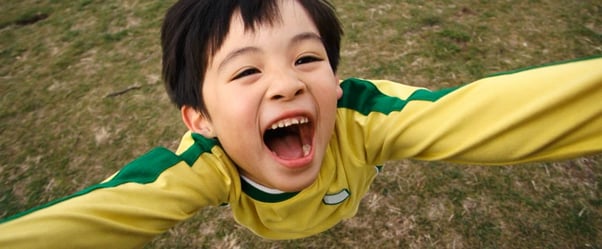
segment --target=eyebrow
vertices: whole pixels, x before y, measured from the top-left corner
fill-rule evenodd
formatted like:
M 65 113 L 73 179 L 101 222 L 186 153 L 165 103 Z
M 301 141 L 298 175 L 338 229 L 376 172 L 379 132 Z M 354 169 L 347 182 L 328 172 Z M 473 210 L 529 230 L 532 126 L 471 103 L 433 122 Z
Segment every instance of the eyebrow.
M 315 40 L 320 42 L 321 43 L 322 43 L 322 39 L 318 34 L 311 32 L 304 32 L 294 36 L 290 43 L 292 43 L 289 45 L 295 45 L 293 44 L 299 43 L 306 40 Z
M 261 51 L 261 49 L 253 46 L 248 46 L 250 47 L 245 47 L 237 49 L 228 54 L 220 63 L 218 66 L 218 72 L 230 61 L 235 58 L 244 54 L 251 53 L 255 53 Z M 322 38 L 317 34 L 313 32 L 304 32 L 294 36 L 291 40 L 289 44 L 291 46 L 302 42 L 308 40 L 313 40 L 318 41 L 322 44 Z
M 221 71 L 222 69 L 227 63 L 235 58 L 240 56 L 244 54 L 251 53 L 259 52 L 260 50 L 259 48 L 249 46 L 251 47 L 245 47 L 235 50 L 227 55 L 220 63 L 218 66 L 218 71 Z

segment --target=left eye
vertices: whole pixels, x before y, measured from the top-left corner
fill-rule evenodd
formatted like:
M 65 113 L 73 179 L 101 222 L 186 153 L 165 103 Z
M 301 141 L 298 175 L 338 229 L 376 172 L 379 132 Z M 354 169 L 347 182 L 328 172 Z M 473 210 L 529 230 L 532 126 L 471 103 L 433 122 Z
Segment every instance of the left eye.
M 318 61 L 322 61 L 322 59 L 312 56 L 305 56 L 300 58 L 295 61 L 295 65 L 297 65 L 309 63 Z

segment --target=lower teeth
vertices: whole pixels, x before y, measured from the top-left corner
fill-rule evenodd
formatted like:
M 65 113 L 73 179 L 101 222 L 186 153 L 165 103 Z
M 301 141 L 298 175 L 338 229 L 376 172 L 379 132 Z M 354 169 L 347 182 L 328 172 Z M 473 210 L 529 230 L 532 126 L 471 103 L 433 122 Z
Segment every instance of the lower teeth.
M 307 156 L 309 153 L 311 149 L 311 145 L 306 144 L 302 146 L 303 154 L 303 156 Z

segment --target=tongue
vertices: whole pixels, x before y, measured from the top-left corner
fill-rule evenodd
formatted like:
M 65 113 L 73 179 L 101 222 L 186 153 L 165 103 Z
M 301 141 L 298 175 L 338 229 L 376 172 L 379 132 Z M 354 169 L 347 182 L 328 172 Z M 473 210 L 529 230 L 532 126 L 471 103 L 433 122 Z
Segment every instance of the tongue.
M 291 133 L 284 135 L 270 140 L 269 148 L 278 155 L 281 159 L 295 159 L 303 157 L 303 153 L 304 155 L 302 144 L 300 140 L 298 135 Z

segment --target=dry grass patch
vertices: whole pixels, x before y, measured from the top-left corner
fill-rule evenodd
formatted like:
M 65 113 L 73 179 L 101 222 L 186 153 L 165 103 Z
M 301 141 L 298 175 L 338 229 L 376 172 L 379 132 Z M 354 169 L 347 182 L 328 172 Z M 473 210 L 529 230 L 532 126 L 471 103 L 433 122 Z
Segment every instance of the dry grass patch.
M 7 1 L 0 6 L 0 182 L 0 218 L 74 192 L 102 180 L 126 163 L 155 146 L 175 148 L 184 129 L 177 112 L 169 103 L 160 81 L 159 27 L 165 10 L 174 1 Z M 465 166 L 407 160 L 388 163 L 361 205 L 358 215 L 321 234 L 305 239 L 289 241 L 269 241 L 259 238 L 233 221 L 227 207 L 208 208 L 154 240 L 146 248 L 602 248 L 602 183 L 602 157 L 598 155 L 569 161 L 508 167 Z M 598 1 L 539 0 L 529 1 L 387 1 L 379 0 L 345 1 L 335 0 L 345 30 L 340 77 L 382 78 L 435 89 L 472 81 L 488 74 L 549 62 L 577 58 L 602 53 L 602 4 Z M 107 96 L 131 88 L 121 94 Z

